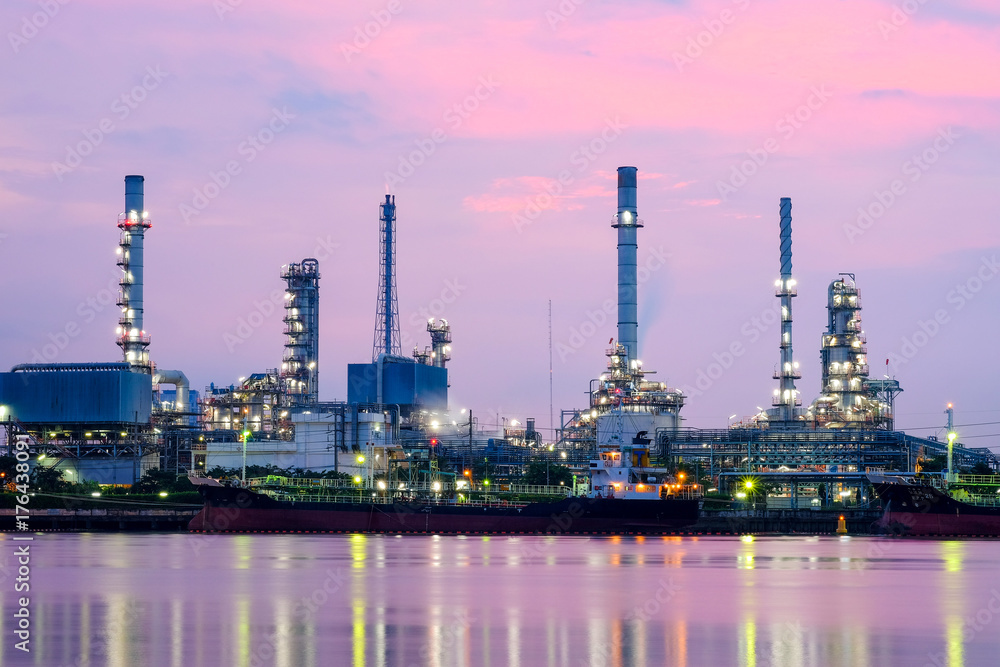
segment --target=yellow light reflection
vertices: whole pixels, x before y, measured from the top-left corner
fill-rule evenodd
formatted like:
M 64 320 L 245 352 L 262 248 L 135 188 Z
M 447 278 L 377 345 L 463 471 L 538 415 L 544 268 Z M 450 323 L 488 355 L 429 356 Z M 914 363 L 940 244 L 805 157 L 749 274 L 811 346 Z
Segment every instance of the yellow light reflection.
M 947 541 L 941 543 L 942 554 L 945 565 L 946 572 L 958 572 L 963 571 L 965 550 L 966 547 L 964 542 L 956 541 Z
M 367 556 L 366 541 L 367 543 L 367 535 L 363 534 L 353 534 L 350 538 L 350 551 L 352 562 L 352 568 L 363 570 L 365 567 L 365 563 Z
M 234 653 L 237 657 L 237 664 L 241 667 L 245 667 L 249 665 L 251 648 L 250 643 L 251 632 L 250 631 L 250 604 L 249 599 L 245 596 L 240 596 L 235 603 L 235 615 L 236 632 L 234 636 L 236 644 L 234 648 Z
M 946 633 L 947 655 L 948 658 L 947 667 L 964 667 L 963 621 L 961 617 L 956 615 L 949 615 L 946 620 Z
M 741 663 L 745 667 L 756 667 L 757 659 L 756 651 L 757 631 L 756 626 L 753 620 L 748 619 L 744 624 L 741 635 L 739 649 L 740 653 Z
M 236 553 L 236 560 L 235 569 L 250 569 L 251 565 L 252 551 L 252 537 L 249 535 L 242 534 L 233 536 L 233 547 Z
M 364 667 L 365 663 L 366 634 L 365 619 L 365 600 L 360 597 L 355 597 L 352 602 L 352 633 L 353 667 Z

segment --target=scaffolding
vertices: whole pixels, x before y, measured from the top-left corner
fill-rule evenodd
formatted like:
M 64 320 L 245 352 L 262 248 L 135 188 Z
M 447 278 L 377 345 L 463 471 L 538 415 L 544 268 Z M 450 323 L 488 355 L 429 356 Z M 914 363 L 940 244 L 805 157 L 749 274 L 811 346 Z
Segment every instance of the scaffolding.
M 204 397 L 201 402 L 203 428 L 213 440 L 224 440 L 227 433 L 239 441 L 246 437 L 255 440 L 294 440 L 294 435 L 281 379 L 277 369 L 269 369 L 262 373 L 256 373 L 240 379 L 239 384 L 226 387 L 217 387 L 213 384 L 206 388 Z
M 117 264 L 121 270 L 117 305 L 122 309 L 117 330 L 117 345 L 122 349 L 124 361 L 139 371 L 149 373 L 152 369 L 148 353 L 150 338 L 142 328 L 143 302 L 142 296 L 143 244 L 145 230 L 152 226 L 145 213 L 132 210 L 119 214 L 118 226 L 121 231 Z
M 280 277 L 286 281 L 284 331 L 286 338 L 281 370 L 281 383 L 290 406 L 304 406 L 315 405 L 318 401 L 319 301 L 319 279 L 318 260 L 310 258 L 298 263 L 292 263 L 282 267 Z
M 947 452 L 947 443 L 911 436 L 901 432 L 881 429 L 824 429 L 793 431 L 747 428 L 716 430 L 682 428 L 671 434 L 664 431 L 656 433 L 657 451 L 669 465 L 698 463 L 714 475 L 720 472 L 744 472 L 748 474 L 770 472 L 880 472 L 884 471 L 913 472 L 919 459 Z M 988 449 L 957 446 L 954 449 L 957 465 L 965 467 L 981 462 L 996 468 L 998 459 Z

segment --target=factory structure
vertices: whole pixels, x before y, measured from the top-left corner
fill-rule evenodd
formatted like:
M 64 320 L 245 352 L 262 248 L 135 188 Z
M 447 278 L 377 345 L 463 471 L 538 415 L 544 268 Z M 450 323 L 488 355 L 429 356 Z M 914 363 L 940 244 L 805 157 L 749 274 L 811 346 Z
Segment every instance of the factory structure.
M 125 211 L 118 216 L 119 316 L 115 339 L 122 356 L 114 362 L 62 364 L 19 364 L 0 376 L 0 412 L 8 445 L 17 434 L 28 436 L 37 465 L 57 467 L 68 481 L 94 480 L 103 484 L 132 484 L 151 468 L 198 475 L 218 466 L 234 469 L 256 466 L 338 473 L 370 482 L 393 466 L 410 480 L 461 474 L 477 461 L 487 461 L 496 474 L 516 475 L 530 459 L 573 465 L 583 478 L 597 453 L 627 445 L 644 445 L 662 466 L 695 466 L 720 487 L 732 486 L 749 475 L 766 478 L 794 507 L 836 488 L 842 494 L 862 493 L 867 471 L 913 471 L 922 459 L 947 452 L 950 444 L 894 431 L 894 400 L 902 390 L 897 380 L 870 378 L 860 292 L 853 274 L 840 273 L 828 289 L 828 325 L 820 338 L 822 381 L 817 398 L 805 406 L 795 382 L 802 378 L 793 351 L 792 303 L 798 292 L 792 270 L 792 206 L 789 198 L 779 200 L 780 269 L 775 294 L 780 303 L 780 337 L 771 408 L 721 430 L 685 428 L 681 414 L 687 397 L 644 369 L 639 344 L 637 258 L 639 229 L 636 167 L 618 168 L 618 205 L 612 224 L 617 236 L 618 298 L 617 336 L 606 349 L 606 369 L 590 382 L 588 405 L 564 410 L 555 436 L 545 442 L 531 419 L 485 428 L 469 411 L 449 412 L 448 398 L 452 335 L 448 321 L 432 319 L 426 323 L 430 344 L 406 354 L 401 349 L 396 267 L 396 201 L 390 194 L 379 205 L 380 248 L 376 315 L 371 361 L 347 364 L 347 401 L 321 401 L 318 382 L 320 283 L 320 262 L 310 257 L 282 266 L 277 276 L 284 283 L 283 330 L 285 341 L 279 365 L 251 370 L 235 382 L 192 390 L 185 372 L 161 368 L 144 324 L 144 244 L 152 223 L 145 209 L 143 176 L 125 176 Z M 953 444 L 955 466 L 985 463 L 996 470 L 998 461 L 990 450 Z

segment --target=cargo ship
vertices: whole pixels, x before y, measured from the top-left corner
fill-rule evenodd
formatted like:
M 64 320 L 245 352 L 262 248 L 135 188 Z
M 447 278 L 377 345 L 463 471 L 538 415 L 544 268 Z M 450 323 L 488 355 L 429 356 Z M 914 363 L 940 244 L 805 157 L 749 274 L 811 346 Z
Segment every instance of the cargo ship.
M 1000 537 L 1000 476 L 954 475 L 950 479 L 927 476 L 919 479 L 911 476 L 869 476 L 876 494 L 883 503 L 885 510 L 878 527 L 885 533 L 898 536 L 926 537 L 964 536 Z
M 225 484 L 210 478 L 192 478 L 204 500 L 203 509 L 189 522 L 188 531 L 213 533 L 236 532 L 342 532 L 480 534 L 664 534 L 676 532 L 697 522 L 702 488 L 648 466 L 648 449 L 641 445 L 603 451 L 590 464 L 591 475 L 587 494 L 537 502 L 518 502 L 498 494 L 474 493 L 468 488 L 437 480 L 422 488 L 394 480 L 392 486 L 385 480 L 354 489 L 316 486 L 310 489 L 303 479 L 290 486 L 287 480 L 259 480 L 249 484 Z

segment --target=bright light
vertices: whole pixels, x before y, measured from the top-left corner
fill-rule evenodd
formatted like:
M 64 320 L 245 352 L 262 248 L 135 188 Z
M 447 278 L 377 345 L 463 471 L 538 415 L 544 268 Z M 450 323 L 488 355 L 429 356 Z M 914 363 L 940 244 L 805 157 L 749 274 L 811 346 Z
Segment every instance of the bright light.
M 953 443 L 957 437 L 957 433 L 955 432 L 949 432 L 947 436 L 949 443 Z
M 364 463 L 365 459 L 366 458 L 362 455 L 358 455 L 360 456 L 357 456 L 357 463 L 362 464 Z
M 385 490 L 386 488 L 386 484 L 384 481 L 380 480 L 377 483 L 378 488 L 381 490 Z
M 471 476 L 471 471 L 469 470 L 464 470 L 463 475 L 466 476 Z
M 686 477 L 685 473 L 681 472 L 678 474 L 678 478 L 683 481 L 685 478 Z
M 436 492 L 441 490 L 441 486 L 440 482 L 435 481 L 432 485 L 432 489 Z
M 736 493 L 736 497 L 742 499 L 746 498 L 746 493 L 741 491 Z
M 160 497 L 167 497 L 168 495 L 168 493 L 164 491 L 159 492 L 159 494 Z
M 91 495 L 93 497 L 100 497 L 102 493 L 98 492 L 92 492 Z
M 597 417 L 597 413 L 596 409 L 591 411 L 590 415 L 592 418 L 596 418 Z
M 841 497 L 845 497 L 845 498 L 850 495 L 850 491 L 846 490 L 839 492 L 839 494 Z
M 489 480 L 484 480 L 483 483 L 486 487 L 487 486 L 490 484 Z
M 38 460 L 40 461 L 45 459 L 46 457 L 47 456 L 43 453 L 38 456 L 37 459 Z
M 753 483 L 751 480 L 747 480 L 745 483 L 746 488 L 748 489 L 752 489 L 753 485 Z
M 564 459 L 568 457 L 567 456 L 566 452 L 560 452 L 560 457 Z
M 354 483 L 356 484 L 360 484 L 362 480 L 360 476 L 355 476 L 353 479 Z

